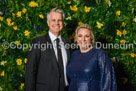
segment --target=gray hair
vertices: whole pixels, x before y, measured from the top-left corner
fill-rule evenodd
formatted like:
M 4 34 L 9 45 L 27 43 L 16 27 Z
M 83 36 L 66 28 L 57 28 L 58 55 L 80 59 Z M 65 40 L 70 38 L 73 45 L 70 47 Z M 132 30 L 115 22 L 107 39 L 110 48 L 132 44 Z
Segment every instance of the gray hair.
M 86 24 L 81 24 L 83 25 L 80 25 L 76 28 L 75 33 L 75 42 L 77 42 L 76 38 L 79 30 L 82 28 L 84 28 L 90 31 L 91 41 L 91 43 L 94 47 L 95 45 L 95 39 L 92 27 L 90 25 Z
M 50 16 L 49 14 L 52 12 L 54 12 L 61 13 L 63 16 L 63 21 L 65 17 L 64 11 L 62 9 L 58 8 L 54 8 L 50 10 L 47 14 L 47 20 L 49 20 Z

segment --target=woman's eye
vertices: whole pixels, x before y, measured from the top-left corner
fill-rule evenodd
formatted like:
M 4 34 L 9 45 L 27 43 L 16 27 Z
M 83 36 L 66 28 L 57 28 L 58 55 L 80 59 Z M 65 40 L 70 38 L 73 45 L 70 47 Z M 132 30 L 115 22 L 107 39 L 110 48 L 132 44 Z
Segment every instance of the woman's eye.
M 78 37 L 83 37 L 80 35 L 78 35 Z
M 85 35 L 85 37 L 90 37 L 90 35 Z
M 89 37 L 91 36 L 87 36 L 85 37 Z

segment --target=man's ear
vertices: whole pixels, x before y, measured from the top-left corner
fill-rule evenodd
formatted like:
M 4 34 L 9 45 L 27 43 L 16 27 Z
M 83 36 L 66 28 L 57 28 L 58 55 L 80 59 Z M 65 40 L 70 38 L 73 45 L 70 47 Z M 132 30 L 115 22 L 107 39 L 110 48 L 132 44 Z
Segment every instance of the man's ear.
M 49 27 L 49 20 L 47 20 L 47 23 Z

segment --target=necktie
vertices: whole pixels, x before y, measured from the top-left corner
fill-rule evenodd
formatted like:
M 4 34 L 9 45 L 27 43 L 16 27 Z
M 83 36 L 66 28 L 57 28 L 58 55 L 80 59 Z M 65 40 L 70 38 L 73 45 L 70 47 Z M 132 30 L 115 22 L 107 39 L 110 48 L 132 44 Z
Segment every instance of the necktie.
M 60 42 L 59 44 L 60 40 L 58 37 L 56 40 L 57 50 L 58 60 L 57 64 L 58 63 L 59 72 L 60 76 L 59 81 L 59 91 L 63 91 L 64 89 L 65 84 L 64 81 L 64 72 L 63 61 L 62 56 Z

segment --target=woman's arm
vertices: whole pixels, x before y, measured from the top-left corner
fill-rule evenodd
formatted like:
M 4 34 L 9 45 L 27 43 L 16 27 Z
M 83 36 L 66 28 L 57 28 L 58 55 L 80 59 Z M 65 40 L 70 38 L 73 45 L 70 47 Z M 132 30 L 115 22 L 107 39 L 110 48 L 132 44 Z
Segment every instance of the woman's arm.
M 114 69 L 113 65 L 109 57 L 106 53 L 106 52 L 102 50 L 99 54 L 99 59 L 101 74 L 101 78 L 100 85 L 101 91 L 117 91 L 116 80 L 115 76 Z

